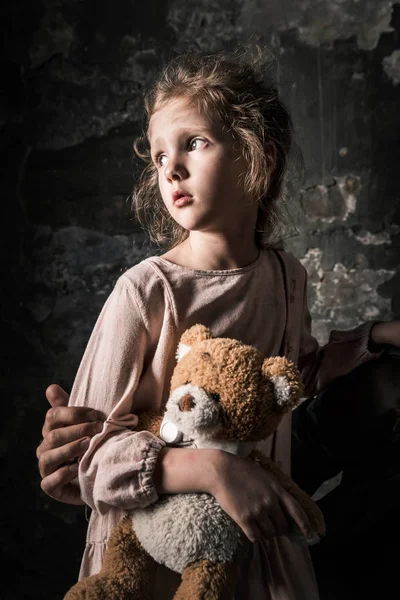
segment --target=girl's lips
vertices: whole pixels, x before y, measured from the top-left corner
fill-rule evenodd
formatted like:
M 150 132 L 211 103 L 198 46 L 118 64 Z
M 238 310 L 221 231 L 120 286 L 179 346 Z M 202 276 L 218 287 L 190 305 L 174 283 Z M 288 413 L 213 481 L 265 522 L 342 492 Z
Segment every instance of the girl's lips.
M 192 196 L 184 195 L 186 196 L 180 196 L 173 200 L 173 202 L 174 206 L 181 207 L 185 206 L 190 203 L 191 203 L 192 199 L 193 199 Z

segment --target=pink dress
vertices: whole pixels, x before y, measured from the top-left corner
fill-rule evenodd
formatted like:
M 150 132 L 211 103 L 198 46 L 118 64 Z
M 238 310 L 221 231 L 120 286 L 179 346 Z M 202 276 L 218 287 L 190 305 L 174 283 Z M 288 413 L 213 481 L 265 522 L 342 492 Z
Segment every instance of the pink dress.
M 246 267 L 225 271 L 201 271 L 177 266 L 159 257 L 148 258 L 127 271 L 119 278 L 100 315 L 91 336 L 72 388 L 70 404 L 94 407 L 105 417 L 103 431 L 94 437 L 79 466 L 79 482 L 83 499 L 92 509 L 80 577 L 99 572 L 108 536 L 115 525 L 128 510 L 149 505 L 159 498 L 151 478 L 158 454 L 165 443 L 151 433 L 134 431 L 143 410 L 161 408 L 168 398 L 170 377 L 175 364 L 175 352 L 181 333 L 193 324 L 202 323 L 211 328 L 215 335 L 235 338 L 255 346 L 268 357 L 282 353 L 299 364 L 306 387 L 306 396 L 316 392 L 333 379 L 348 372 L 363 362 L 377 356 L 369 352 L 368 344 L 371 322 L 349 332 L 332 332 L 329 344 L 321 348 L 310 333 L 311 319 L 307 308 L 306 271 L 292 254 L 270 250 L 261 252 L 257 260 Z M 243 554 L 236 598 L 260 600 L 317 600 L 318 592 L 308 550 L 283 536 L 248 545 Z M 290 435 L 291 415 L 283 421 L 275 435 L 263 442 L 262 449 L 290 473 Z M 157 578 L 156 600 L 172 598 L 181 576 L 160 566 Z

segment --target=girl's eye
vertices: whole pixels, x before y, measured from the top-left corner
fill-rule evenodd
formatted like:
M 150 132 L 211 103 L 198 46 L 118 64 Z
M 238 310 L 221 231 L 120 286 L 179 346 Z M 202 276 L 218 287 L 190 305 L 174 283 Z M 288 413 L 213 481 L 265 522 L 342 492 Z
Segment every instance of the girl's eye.
M 220 400 L 220 395 L 217 393 L 211 393 L 210 396 L 214 401 L 219 402 Z
M 202 147 L 201 145 L 206 143 L 205 140 L 204 140 L 200 138 L 193 138 L 195 139 L 191 140 L 189 146 L 190 150 L 197 150 L 201 147 Z
M 155 162 L 157 166 L 165 166 L 167 159 L 166 155 L 164 154 L 160 154 L 155 158 Z

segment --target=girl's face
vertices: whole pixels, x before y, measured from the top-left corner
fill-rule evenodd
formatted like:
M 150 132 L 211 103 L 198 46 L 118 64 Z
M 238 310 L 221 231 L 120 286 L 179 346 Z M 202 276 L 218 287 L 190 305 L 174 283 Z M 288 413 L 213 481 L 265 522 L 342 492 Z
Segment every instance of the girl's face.
M 176 99 L 154 113 L 150 120 L 148 132 L 152 159 L 157 166 L 160 192 L 167 209 L 175 221 L 188 231 L 218 232 L 235 233 L 252 220 L 255 224 L 258 206 L 246 197 L 243 183 L 247 166 L 239 150 L 234 149 L 234 140 L 231 134 L 223 130 L 222 125 L 211 121 L 207 116 L 199 112 L 198 107 L 185 99 Z

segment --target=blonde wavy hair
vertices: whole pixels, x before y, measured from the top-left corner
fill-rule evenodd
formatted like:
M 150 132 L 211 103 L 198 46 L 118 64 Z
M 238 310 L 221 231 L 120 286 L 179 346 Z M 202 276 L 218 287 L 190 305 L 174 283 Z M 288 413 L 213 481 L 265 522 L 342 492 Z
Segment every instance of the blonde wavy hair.
M 169 101 L 186 97 L 196 104 L 212 120 L 218 119 L 232 133 L 234 140 L 238 143 L 248 167 L 244 182 L 247 195 L 259 203 L 258 215 L 255 232 L 257 244 L 260 248 L 271 247 L 271 235 L 281 218 L 277 205 L 282 194 L 289 153 L 291 149 L 293 128 L 291 118 L 280 98 L 276 87 L 255 64 L 258 59 L 248 62 L 243 61 L 243 55 L 222 53 L 206 55 L 191 52 L 174 58 L 165 66 L 160 75 L 145 97 L 146 131 L 152 115 Z M 157 169 L 150 156 L 150 144 L 146 133 L 134 142 L 134 152 L 146 163 L 132 194 L 133 207 L 137 220 L 148 233 L 152 241 L 170 248 L 180 243 L 188 237 L 189 233 L 172 219 L 164 204 L 159 190 Z

